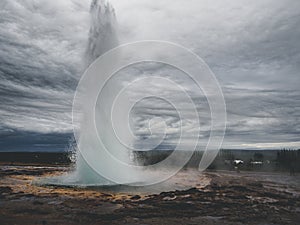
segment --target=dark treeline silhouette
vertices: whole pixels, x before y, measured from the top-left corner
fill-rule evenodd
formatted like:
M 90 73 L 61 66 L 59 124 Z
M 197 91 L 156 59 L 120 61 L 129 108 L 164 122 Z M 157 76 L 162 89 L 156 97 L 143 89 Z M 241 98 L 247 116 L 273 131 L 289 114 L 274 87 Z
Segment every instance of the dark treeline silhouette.
M 0 152 L 0 163 L 11 164 L 20 165 L 20 164 L 41 165 L 39 164 L 46 165 L 59 165 L 63 164 L 67 165 L 71 163 L 70 156 L 69 152 Z
M 219 151 L 217 156 L 213 162 L 208 169 L 215 170 L 235 170 L 238 172 L 242 170 L 255 171 L 278 171 L 289 172 L 293 174 L 300 171 L 299 164 L 300 166 L 300 150 L 233 150 L 223 149 Z M 166 158 L 173 152 L 171 151 L 153 150 L 146 152 L 134 152 L 136 164 L 141 165 L 151 165 L 157 163 Z M 199 151 L 195 151 L 192 156 L 188 163 L 186 164 L 186 168 L 197 168 L 204 152 Z
M 257 151 L 249 150 L 221 150 L 216 158 L 210 167 L 210 169 L 219 169 L 238 170 L 236 171 L 242 170 L 265 171 L 275 171 L 290 172 L 292 176 L 295 172 L 300 172 L 300 150 L 290 150 L 285 149 L 281 150 L 261 150 Z
M 296 151 L 294 150 L 284 149 L 278 152 L 277 153 L 277 159 L 276 159 L 278 166 L 280 169 L 281 170 L 289 170 L 292 176 L 295 172 L 300 172 L 300 149 Z
M 235 170 L 238 172 L 243 170 L 262 171 L 279 171 L 288 172 L 292 175 L 300 172 L 300 150 L 291 150 L 287 149 L 277 150 L 235 150 L 221 149 L 215 159 L 208 169 L 215 170 Z M 50 153 L 46 152 L 0 152 L 0 163 L 11 164 L 18 164 L 22 163 L 29 164 L 71 164 L 72 162 L 69 152 Z M 172 154 L 173 151 L 169 150 L 152 150 L 150 151 L 137 151 L 133 152 L 133 158 L 136 165 L 146 166 L 155 164 L 165 159 Z M 185 167 L 188 168 L 197 168 L 204 152 L 200 151 L 195 151 Z M 180 154 L 185 154 L 183 150 Z

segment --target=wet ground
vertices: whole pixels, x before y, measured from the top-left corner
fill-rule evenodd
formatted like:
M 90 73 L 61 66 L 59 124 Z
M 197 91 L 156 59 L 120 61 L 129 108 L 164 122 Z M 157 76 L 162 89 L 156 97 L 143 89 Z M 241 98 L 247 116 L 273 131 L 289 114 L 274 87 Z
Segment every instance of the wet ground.
M 291 176 L 287 174 L 243 172 L 239 173 L 224 171 L 199 173 L 195 170 L 186 170 L 181 172 L 165 184 L 151 188 L 143 189 L 123 189 L 84 188 L 44 186 L 33 185 L 31 181 L 39 177 L 58 175 L 68 171 L 69 167 L 47 166 L 9 166 L 1 165 L 0 170 L 0 224 L 116 224 L 207 224 L 258 224 L 262 225 L 281 224 L 299 224 L 300 218 L 300 175 Z

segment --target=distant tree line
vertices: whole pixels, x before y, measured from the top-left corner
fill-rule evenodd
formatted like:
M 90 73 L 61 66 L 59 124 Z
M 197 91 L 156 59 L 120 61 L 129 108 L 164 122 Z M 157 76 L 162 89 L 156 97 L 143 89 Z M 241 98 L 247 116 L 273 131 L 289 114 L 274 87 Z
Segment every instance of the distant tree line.
M 296 150 L 295 150 L 284 149 L 277 152 L 277 157 L 276 161 L 278 165 L 278 167 L 282 170 L 289 170 L 291 174 L 294 174 L 296 172 L 300 172 L 300 149 Z
M 282 171 L 289 172 L 293 174 L 300 171 L 300 150 L 289 150 L 285 149 L 279 150 L 259 150 L 255 151 L 249 150 L 233 150 L 221 149 L 213 162 L 208 169 L 225 170 L 235 170 L 239 171 L 242 170 L 265 171 Z M 137 165 L 152 165 L 157 163 L 165 159 L 174 151 L 156 150 L 151 151 L 138 151 L 134 152 L 134 160 Z M 186 165 L 186 167 L 190 167 L 197 168 L 201 159 L 203 155 L 203 151 L 195 151 L 189 161 Z
M 252 170 L 275 171 L 281 171 L 290 172 L 291 175 L 297 172 L 300 172 L 300 150 L 293 150 L 283 149 L 281 150 L 246 151 L 242 154 L 242 150 L 221 150 L 216 158 L 210 167 L 212 169 L 225 169 L 232 170 L 236 169 L 241 170 Z

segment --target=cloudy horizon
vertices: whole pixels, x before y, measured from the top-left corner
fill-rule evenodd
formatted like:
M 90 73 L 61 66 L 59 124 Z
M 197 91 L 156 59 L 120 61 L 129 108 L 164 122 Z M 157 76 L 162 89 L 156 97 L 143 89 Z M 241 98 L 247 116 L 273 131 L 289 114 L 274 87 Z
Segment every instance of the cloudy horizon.
M 279 1 L 269 0 L 256 1 L 232 0 L 192 0 L 187 3 L 181 0 L 150 1 L 146 0 L 130 0 L 125 2 L 120 0 L 111 0 L 117 19 L 118 39 L 120 44 L 143 40 L 161 40 L 177 43 L 191 50 L 205 60 L 218 79 L 225 97 L 227 112 L 227 128 L 222 148 L 249 149 L 261 149 L 300 148 L 300 47 L 298 43 L 300 38 L 300 2 L 296 0 Z M 72 120 L 71 116 L 73 96 L 78 82 L 84 69 L 83 60 L 87 46 L 90 26 L 90 1 L 70 0 L 63 1 L 5 0 L 0 3 L 0 82 L 0 151 L 47 150 L 61 151 L 67 149 L 69 139 L 72 135 Z M 140 75 L 138 69 L 128 71 L 136 77 Z M 189 91 L 193 94 L 193 86 L 188 86 Z M 193 129 L 191 125 L 187 123 L 187 129 Z M 148 115 L 139 119 L 143 121 Z

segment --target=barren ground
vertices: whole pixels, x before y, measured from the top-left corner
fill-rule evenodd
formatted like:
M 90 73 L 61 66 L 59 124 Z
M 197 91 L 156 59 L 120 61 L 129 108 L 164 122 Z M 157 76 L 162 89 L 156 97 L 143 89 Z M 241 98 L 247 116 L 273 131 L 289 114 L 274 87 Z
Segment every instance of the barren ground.
M 264 173 L 238 173 L 224 171 L 200 173 L 188 170 L 181 172 L 169 182 L 174 185 L 157 187 L 152 190 L 135 189 L 130 191 L 112 190 L 97 188 L 86 188 L 37 186 L 31 184 L 32 180 L 38 177 L 56 175 L 68 171 L 68 167 L 24 166 L 9 166 L 1 165 L 0 170 L 0 224 L 118 224 L 204 224 L 208 225 L 213 224 L 258 224 L 262 225 L 281 224 L 299 224 L 300 218 L 300 175 L 290 176 L 286 174 Z

